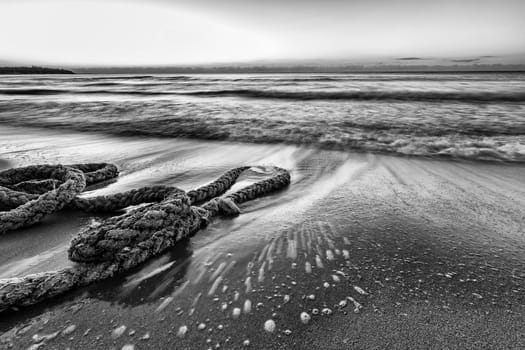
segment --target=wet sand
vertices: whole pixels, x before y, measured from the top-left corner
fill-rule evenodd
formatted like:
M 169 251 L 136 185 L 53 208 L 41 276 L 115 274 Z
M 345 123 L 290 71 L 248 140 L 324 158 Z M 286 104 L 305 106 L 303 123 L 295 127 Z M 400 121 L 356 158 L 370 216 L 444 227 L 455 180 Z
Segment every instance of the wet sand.
M 519 349 L 525 347 L 525 236 L 525 166 L 407 158 L 329 151 L 279 145 L 257 145 L 172 139 L 107 137 L 94 134 L 58 133 L 33 129 L 0 127 L 0 168 L 38 163 L 107 161 L 117 163 L 122 171 L 118 181 L 87 192 L 85 196 L 117 192 L 150 184 L 175 184 L 187 190 L 212 180 L 231 167 L 248 164 L 278 165 L 292 170 L 292 184 L 288 190 L 242 205 L 243 214 L 236 219 L 219 219 L 192 239 L 122 277 L 85 288 L 41 305 L 0 315 L 1 346 L 25 349 L 40 343 L 42 348 L 105 349 L 134 345 L 135 349 L 184 349 L 231 348 L 355 349 L 392 348 Z M 42 224 L 0 236 L 0 279 L 60 268 L 69 264 L 65 255 L 70 238 L 93 218 L 87 213 L 69 212 L 51 216 Z M 273 319 L 276 329 L 271 333 L 264 330 L 265 321 Z M 259 178 L 254 174 L 240 179 L 239 187 Z M 301 322 L 300 312 L 307 312 L 311 319 L 306 325 Z

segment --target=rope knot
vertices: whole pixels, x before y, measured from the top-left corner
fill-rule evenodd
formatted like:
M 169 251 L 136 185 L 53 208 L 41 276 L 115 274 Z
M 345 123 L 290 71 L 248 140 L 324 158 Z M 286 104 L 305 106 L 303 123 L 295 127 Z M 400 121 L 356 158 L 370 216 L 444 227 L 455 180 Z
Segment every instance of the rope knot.
M 226 198 L 221 197 L 217 199 L 217 201 L 220 215 L 221 214 L 227 216 L 237 216 L 241 214 L 241 210 L 240 209 L 231 198 L 225 197 Z

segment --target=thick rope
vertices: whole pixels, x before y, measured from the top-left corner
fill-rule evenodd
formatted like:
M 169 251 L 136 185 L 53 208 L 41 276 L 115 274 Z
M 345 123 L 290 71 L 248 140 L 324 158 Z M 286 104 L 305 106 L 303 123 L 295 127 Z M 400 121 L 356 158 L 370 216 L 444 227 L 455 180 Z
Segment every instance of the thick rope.
M 247 167 L 240 167 L 228 171 L 212 183 L 186 193 L 176 187 L 164 186 L 147 187 L 114 195 L 84 199 L 74 196 L 82 191 L 83 186 L 74 187 L 68 196 L 70 206 L 90 211 L 97 210 L 111 211 L 143 203 L 150 203 L 133 209 L 125 213 L 91 225 L 82 231 L 72 240 L 68 253 L 70 259 L 76 262 L 75 266 L 57 271 L 34 274 L 21 278 L 0 279 L 0 312 L 14 306 L 27 306 L 66 292 L 75 288 L 108 278 L 137 266 L 152 257 L 171 247 L 181 240 L 191 236 L 210 222 L 213 217 L 220 214 L 231 215 L 239 214 L 238 204 L 286 187 L 290 182 L 290 174 L 285 169 L 275 168 L 271 177 L 248 186 L 224 197 L 216 198 L 228 190 Z M 74 168 L 55 166 L 55 175 L 47 165 L 43 169 L 51 173 L 53 179 L 65 182 L 47 194 L 55 192 L 68 181 L 77 184 L 70 176 L 84 178 L 82 171 L 89 171 L 95 169 L 76 164 Z M 28 181 L 26 177 L 12 175 L 3 183 L 12 187 L 15 178 Z M 106 180 L 106 176 L 94 176 L 89 179 L 96 182 Z M 212 199 L 200 207 L 191 205 Z M 26 206 L 41 198 L 41 196 L 22 205 Z M 38 179 L 45 180 L 43 172 Z M 0 215 L 0 226 L 4 224 Z
M 17 192 L 16 200 L 12 201 L 4 201 L 10 205 L 25 201 L 25 203 L 11 210 L 0 212 L 0 233 L 4 233 L 8 231 L 33 224 L 41 221 L 43 217 L 62 208 L 76 196 L 84 190 L 86 183 L 83 173 L 77 169 L 60 166 L 40 166 L 36 167 L 31 167 L 19 168 L 19 172 L 12 172 L 8 175 L 17 182 L 27 183 L 27 176 L 46 177 L 64 182 L 56 188 L 39 196 L 34 199 L 30 199 L 23 196 L 21 192 Z M 0 194 L 0 201 L 4 196 L 13 195 L 12 190 L 8 189 Z M 10 184 L 0 180 L 1 185 L 8 186 Z
M 118 173 L 117 167 L 112 164 L 99 163 L 99 164 L 47 165 L 37 165 L 11 169 L 0 172 L 0 211 L 0 230 L 0 234 L 19 228 L 28 226 L 39 222 L 47 215 L 61 209 L 73 201 L 88 186 L 116 177 Z

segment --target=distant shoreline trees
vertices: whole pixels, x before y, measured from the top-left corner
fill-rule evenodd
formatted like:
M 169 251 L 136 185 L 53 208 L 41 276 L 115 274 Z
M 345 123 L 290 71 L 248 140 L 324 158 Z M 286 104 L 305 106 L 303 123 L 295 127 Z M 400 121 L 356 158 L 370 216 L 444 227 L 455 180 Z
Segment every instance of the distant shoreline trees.
M 70 70 L 35 66 L 5 67 L 0 67 L 0 74 L 81 74 L 256 74 L 317 73 L 321 74 L 354 73 L 481 73 L 504 72 L 525 72 L 525 64 L 502 64 L 444 65 L 376 65 L 372 66 L 360 65 L 288 65 L 270 64 L 268 65 L 207 65 L 185 66 L 153 66 L 89 67 L 76 67 L 74 72 Z
M 72 71 L 58 68 L 51 68 L 35 66 L 26 67 L 20 66 L 22 67 L 0 67 L 0 74 L 76 74 Z

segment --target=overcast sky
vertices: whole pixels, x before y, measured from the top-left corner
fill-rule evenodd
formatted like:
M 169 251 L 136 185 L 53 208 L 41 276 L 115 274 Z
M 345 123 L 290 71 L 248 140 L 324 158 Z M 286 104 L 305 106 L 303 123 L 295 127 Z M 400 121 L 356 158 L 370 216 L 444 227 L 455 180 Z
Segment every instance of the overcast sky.
M 505 56 L 525 53 L 525 0 L 304 0 L 128 0 L 0 0 L 0 62 L 64 65 L 158 65 L 239 62 L 256 60 L 309 59 L 342 59 L 371 61 L 399 57 L 448 58 L 469 58 L 483 56 Z

